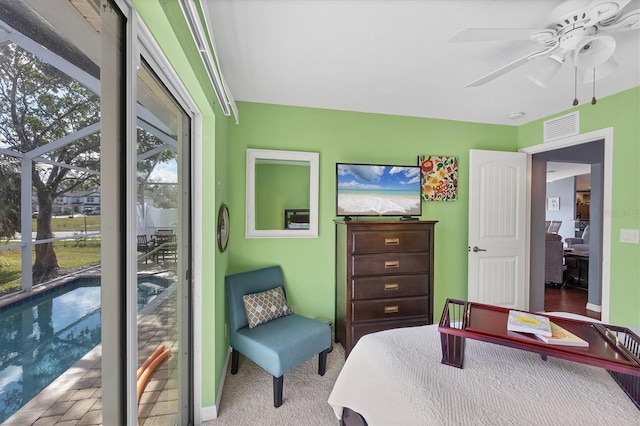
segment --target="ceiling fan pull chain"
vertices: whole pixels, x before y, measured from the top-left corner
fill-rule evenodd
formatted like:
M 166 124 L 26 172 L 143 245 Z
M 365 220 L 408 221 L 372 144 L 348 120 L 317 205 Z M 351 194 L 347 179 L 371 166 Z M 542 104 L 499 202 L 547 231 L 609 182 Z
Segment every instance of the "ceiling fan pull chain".
M 591 103 L 593 105 L 595 105 L 597 101 L 596 102 L 595 93 L 595 88 L 596 82 L 595 84 L 596 78 L 596 70 L 597 69 L 593 68 L 593 93 Z
M 578 103 L 577 94 L 577 72 L 578 74 L 577 66 L 574 66 L 574 99 L 572 104 L 573 106 L 577 106 L 579 102 Z

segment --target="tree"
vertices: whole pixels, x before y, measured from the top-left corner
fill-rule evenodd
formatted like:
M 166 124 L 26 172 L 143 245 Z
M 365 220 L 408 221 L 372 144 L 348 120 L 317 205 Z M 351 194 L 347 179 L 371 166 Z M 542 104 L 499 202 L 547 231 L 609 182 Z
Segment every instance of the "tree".
M 20 222 L 21 218 L 19 206 L 20 206 L 20 191 L 21 187 L 19 167 L 10 160 L 3 160 L 0 164 L 0 182 L 3 182 L 0 186 L 0 238 L 11 239 L 20 229 Z
M 0 144 L 24 155 L 99 121 L 99 96 L 62 72 L 14 44 L 6 44 L 0 48 Z M 35 160 L 31 172 L 33 184 L 39 207 L 36 236 L 37 240 L 53 238 L 51 223 L 55 198 L 72 190 L 99 186 L 99 176 L 86 170 L 99 171 L 99 133 L 94 133 L 40 155 L 41 160 Z M 59 267 L 52 243 L 36 244 L 36 255 L 33 270 L 34 282 L 40 282 Z
M 51 225 L 54 199 L 75 190 L 92 190 L 99 188 L 100 140 L 99 132 L 77 138 L 71 136 L 100 120 L 100 100 L 99 95 L 61 71 L 14 44 L 0 45 L 0 147 L 26 155 L 64 137 L 71 137 L 72 141 L 61 146 L 54 147 L 38 156 L 31 169 L 33 185 L 38 204 L 36 240 L 54 238 Z M 53 244 L 49 243 L 36 244 L 36 255 L 33 267 L 33 282 L 41 282 L 59 267 Z M 19 223 L 20 181 L 18 177 L 17 184 L 1 190 L 0 195 L 12 195 L 8 198 L 1 197 L 10 204 L 0 217 L 3 227 L 0 231 L 5 232 L 5 218 L 7 222 L 6 234 L 19 228 Z M 175 157 L 175 149 L 167 146 L 156 154 L 145 158 L 138 163 L 139 183 L 146 180 L 156 164 Z M 138 127 L 137 153 L 142 154 L 164 145 L 161 139 Z M 0 179 L 7 182 L 7 176 L 11 176 L 16 184 L 16 166 L 12 169 L 8 165 L 0 171 Z

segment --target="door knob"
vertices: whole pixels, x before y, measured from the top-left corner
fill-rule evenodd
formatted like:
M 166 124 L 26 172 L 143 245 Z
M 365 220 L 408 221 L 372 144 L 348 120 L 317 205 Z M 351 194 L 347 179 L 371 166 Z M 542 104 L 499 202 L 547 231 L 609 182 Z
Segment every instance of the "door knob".
M 478 246 L 474 246 L 473 248 L 473 252 L 478 252 L 482 251 L 483 252 L 487 251 L 486 249 L 482 249 L 477 247 Z

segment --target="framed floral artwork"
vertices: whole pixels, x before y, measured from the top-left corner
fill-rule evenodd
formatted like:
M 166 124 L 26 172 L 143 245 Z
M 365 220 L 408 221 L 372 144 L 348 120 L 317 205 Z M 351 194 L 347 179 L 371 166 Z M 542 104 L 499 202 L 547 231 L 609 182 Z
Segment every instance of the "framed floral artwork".
M 560 210 L 560 198 L 558 197 L 549 197 L 547 200 L 547 210 L 552 211 L 556 211 Z
M 422 198 L 426 201 L 457 201 L 458 197 L 458 191 L 457 187 L 458 179 L 458 162 L 457 157 L 449 156 L 422 155 L 418 157 L 418 162 L 421 168 L 421 176 Z

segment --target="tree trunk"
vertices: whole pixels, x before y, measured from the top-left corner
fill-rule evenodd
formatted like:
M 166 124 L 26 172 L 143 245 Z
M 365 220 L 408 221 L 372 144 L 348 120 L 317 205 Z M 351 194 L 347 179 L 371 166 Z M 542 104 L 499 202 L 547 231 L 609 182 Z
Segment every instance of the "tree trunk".
M 59 268 L 57 257 L 53 248 L 53 243 L 49 242 L 47 243 L 37 244 L 35 247 L 35 262 L 33 266 L 33 282 L 38 283 L 43 281 L 53 272 Z M 54 237 L 52 230 L 52 213 L 53 199 L 50 193 L 38 190 L 38 199 L 39 211 L 37 221 L 37 227 L 36 240 L 40 240 L 49 239 Z

